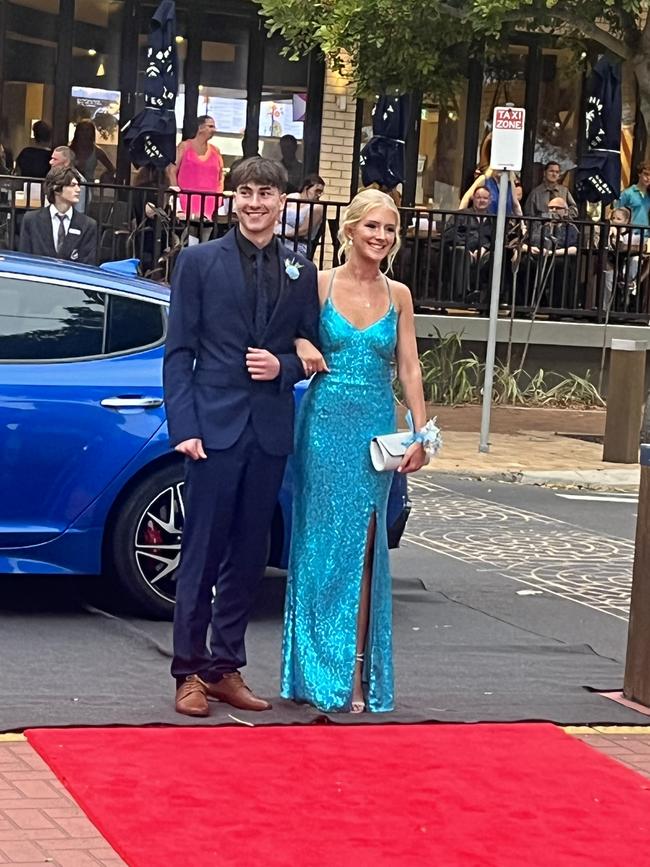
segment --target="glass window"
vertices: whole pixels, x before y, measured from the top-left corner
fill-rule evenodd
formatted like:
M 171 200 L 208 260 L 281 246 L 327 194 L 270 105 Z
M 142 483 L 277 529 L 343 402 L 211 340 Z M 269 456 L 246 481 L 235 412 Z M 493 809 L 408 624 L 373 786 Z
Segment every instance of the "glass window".
M 103 337 L 105 296 L 101 293 L 88 289 L 50 284 L 0 276 L 0 359 L 36 361 L 79 358 L 101 354 Z
M 260 109 L 259 138 L 259 151 L 262 156 L 279 161 L 283 158 L 279 143 L 281 136 L 290 135 L 295 138 L 297 146 L 293 145 L 295 156 L 290 152 L 284 154 L 289 175 L 289 193 L 298 190 L 304 174 L 303 169 L 304 156 L 303 151 L 304 123 L 307 101 L 309 58 L 305 56 L 297 61 L 289 61 L 281 53 L 285 44 L 278 33 L 267 39 L 265 50 L 264 75 Z
M 579 75 L 572 52 L 568 49 L 546 49 L 542 50 L 541 78 L 538 102 L 538 117 L 535 138 L 533 183 L 541 183 L 544 165 L 552 160 L 558 162 L 564 175 L 576 167 L 581 92 Z M 567 177 L 562 177 L 563 183 L 567 183 Z
M 108 305 L 108 319 L 106 353 L 112 353 L 121 352 L 152 345 L 162 340 L 164 333 L 164 318 L 161 306 L 150 302 L 127 298 L 116 295 L 110 295 Z
M 526 71 L 528 55 L 528 47 L 512 45 L 508 47 L 507 55 L 485 63 L 484 78 L 481 105 L 481 126 L 479 130 L 479 142 L 476 161 L 477 170 L 483 171 L 489 166 L 493 112 L 496 106 L 512 103 L 516 106 L 524 106 L 526 97 Z
M 36 153 L 29 153 L 37 159 L 31 162 L 32 167 L 38 163 L 38 151 L 48 147 L 50 141 L 35 141 L 32 136 L 33 124 L 39 120 L 44 120 L 51 127 L 53 116 L 55 70 L 57 59 L 59 0 L 9 0 L 6 11 L 7 17 L 2 101 L 3 115 L 0 124 L 0 138 L 14 160 L 24 148 L 37 148 Z M 43 168 L 47 171 L 47 160 L 43 161 Z
M 205 33 L 212 38 L 203 40 L 201 46 L 201 75 L 198 98 L 198 115 L 209 115 L 215 119 L 217 133 L 210 142 L 221 152 L 226 170 L 243 155 L 242 144 L 246 126 L 248 57 L 249 53 L 249 37 L 247 28 L 220 16 L 205 14 Z
M 467 92 L 467 81 L 462 81 L 457 86 L 453 101 L 442 107 L 425 99 L 422 106 L 416 189 L 416 204 L 425 205 L 432 209 L 456 209 L 461 196 L 462 169 Z
M 123 0 L 75 0 L 74 39 L 73 43 L 69 125 L 68 138 L 72 140 L 76 124 L 82 120 L 91 120 L 96 130 L 95 144 L 102 150 L 93 155 L 80 153 L 77 157 L 81 173 L 91 182 L 109 170 L 109 163 L 115 166 L 120 124 L 120 110 L 121 96 L 119 88 L 120 70 L 120 45 L 123 16 Z M 108 158 L 108 162 L 102 159 L 102 152 Z

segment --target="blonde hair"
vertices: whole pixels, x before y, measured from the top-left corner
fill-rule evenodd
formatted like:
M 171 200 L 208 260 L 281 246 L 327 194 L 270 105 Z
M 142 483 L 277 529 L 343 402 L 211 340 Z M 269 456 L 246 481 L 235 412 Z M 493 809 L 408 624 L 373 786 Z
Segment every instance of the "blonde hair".
M 387 194 L 375 189 L 366 189 L 356 195 L 342 213 L 338 237 L 340 248 L 339 258 L 345 260 L 347 251 L 346 247 L 349 237 L 346 230 L 359 223 L 371 211 L 380 207 L 388 208 L 395 214 L 396 230 L 395 240 L 387 256 L 389 272 L 391 270 L 395 257 L 401 245 L 400 230 L 400 213 L 393 199 Z

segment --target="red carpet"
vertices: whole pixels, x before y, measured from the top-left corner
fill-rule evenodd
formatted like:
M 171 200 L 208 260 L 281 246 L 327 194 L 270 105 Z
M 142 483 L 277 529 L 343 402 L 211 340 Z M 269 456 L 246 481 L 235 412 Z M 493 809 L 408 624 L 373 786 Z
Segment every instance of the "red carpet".
M 650 782 L 548 724 L 486 725 L 262 727 L 258 728 L 180 728 L 31 730 L 27 737 L 130 867 L 297 867 L 457 867 L 616 867 L 650 864 Z

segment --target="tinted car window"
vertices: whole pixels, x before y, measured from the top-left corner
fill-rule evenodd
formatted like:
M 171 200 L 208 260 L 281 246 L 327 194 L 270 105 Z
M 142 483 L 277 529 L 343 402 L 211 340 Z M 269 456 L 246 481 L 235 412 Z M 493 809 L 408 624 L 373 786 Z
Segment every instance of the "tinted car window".
M 101 354 L 103 341 L 105 297 L 102 293 L 80 287 L 73 287 L 0 276 L 0 360 L 51 360 L 77 358 Z
M 108 299 L 108 321 L 106 353 L 113 353 L 150 345 L 161 340 L 164 332 L 164 324 L 163 313 L 161 306 L 145 301 L 113 295 Z

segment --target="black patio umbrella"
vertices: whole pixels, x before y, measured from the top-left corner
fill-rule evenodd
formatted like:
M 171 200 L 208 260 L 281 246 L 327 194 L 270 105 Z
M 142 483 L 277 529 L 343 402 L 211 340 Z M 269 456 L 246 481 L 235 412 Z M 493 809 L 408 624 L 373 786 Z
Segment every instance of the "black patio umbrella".
M 176 147 L 176 123 L 174 109 L 178 83 L 176 43 L 176 17 L 175 0 L 162 0 L 152 18 L 151 23 L 145 75 L 144 96 L 145 108 L 134 117 L 124 128 L 126 132 L 124 139 L 129 146 L 131 161 L 138 166 L 150 165 L 161 169 L 175 161 Z
M 587 96 L 585 122 L 585 135 L 581 157 L 576 171 L 575 192 L 578 201 L 600 202 L 607 204 L 619 196 L 621 176 L 620 144 L 621 130 L 622 100 L 620 66 L 602 57 L 595 65 L 587 85 Z
M 367 186 L 375 182 L 384 189 L 392 189 L 398 184 L 404 182 L 405 175 L 404 162 L 404 150 L 409 108 L 408 96 L 401 96 L 380 96 L 373 110 L 373 136 L 363 149 L 360 158 L 363 185 Z

